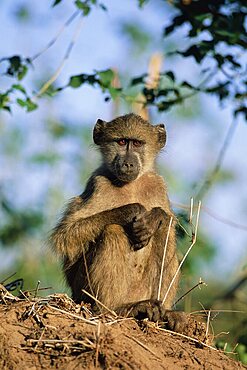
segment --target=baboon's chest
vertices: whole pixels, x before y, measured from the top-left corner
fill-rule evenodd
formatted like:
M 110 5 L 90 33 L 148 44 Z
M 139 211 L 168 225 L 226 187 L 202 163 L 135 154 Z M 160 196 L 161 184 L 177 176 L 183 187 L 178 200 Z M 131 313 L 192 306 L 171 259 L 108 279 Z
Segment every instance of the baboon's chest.
M 92 198 L 88 200 L 83 207 L 82 217 L 86 218 L 101 212 L 115 208 L 117 208 L 127 204 L 136 203 L 141 203 L 148 211 L 155 207 L 160 207 L 167 211 L 169 211 L 168 207 L 165 183 L 160 176 L 153 174 L 147 174 L 134 181 L 121 187 L 112 186 L 107 179 L 101 177 L 99 178 Z
M 166 192 L 165 185 L 162 178 L 160 176 L 152 175 L 143 176 L 135 181 L 128 184 L 120 188 L 120 187 L 111 188 L 111 191 L 109 195 L 107 195 L 107 184 L 102 184 L 97 190 L 96 194 L 96 198 L 100 204 L 100 199 L 104 198 L 104 204 L 102 204 L 102 211 L 109 209 L 116 208 L 128 204 L 135 203 L 139 203 L 143 205 L 148 211 L 155 207 L 163 207 L 163 205 L 166 201 Z

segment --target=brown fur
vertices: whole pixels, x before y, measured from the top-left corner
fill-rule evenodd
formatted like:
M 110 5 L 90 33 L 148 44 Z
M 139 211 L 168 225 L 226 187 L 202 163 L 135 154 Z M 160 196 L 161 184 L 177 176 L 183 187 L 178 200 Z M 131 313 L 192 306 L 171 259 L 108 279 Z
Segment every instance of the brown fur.
M 94 130 L 94 142 L 100 146 L 103 158 L 103 164 L 92 175 L 87 184 L 85 191 L 79 196 L 73 198 L 59 223 L 52 233 L 51 240 L 54 250 L 62 258 L 64 272 L 68 283 L 72 290 L 73 298 L 77 301 L 89 301 L 88 297 L 82 293 L 82 289 L 86 290 L 111 309 L 117 309 L 122 306 L 141 301 L 157 299 L 159 281 L 161 270 L 161 264 L 170 217 L 173 216 L 167 195 L 166 183 L 155 171 L 155 157 L 165 143 L 165 130 L 163 125 L 153 126 L 138 116 L 131 114 L 116 119 L 108 123 L 98 120 Z M 124 138 L 142 140 L 144 144 L 142 149 L 134 150 L 132 154 L 141 165 L 136 179 L 129 182 L 118 182 L 112 174 L 115 170 L 109 170 L 116 145 L 111 143 L 114 138 Z M 172 227 L 167 248 L 161 293 L 162 300 L 178 266 L 175 241 L 175 220 Z M 130 226 L 129 230 L 134 230 L 135 216 L 143 221 L 143 230 L 150 230 L 150 238 L 138 250 L 133 247 L 131 231 L 128 232 L 126 226 Z M 171 290 L 165 303 L 166 308 L 171 308 L 176 293 L 177 285 L 177 280 Z

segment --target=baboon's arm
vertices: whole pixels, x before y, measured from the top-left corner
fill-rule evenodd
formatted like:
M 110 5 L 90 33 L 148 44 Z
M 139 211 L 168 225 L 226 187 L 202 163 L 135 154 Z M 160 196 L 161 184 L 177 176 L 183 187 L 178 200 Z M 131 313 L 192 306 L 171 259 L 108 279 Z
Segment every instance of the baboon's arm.
M 83 249 L 86 251 L 90 242 L 95 240 L 100 236 L 106 225 L 115 224 L 123 226 L 133 221 L 134 217 L 141 213 L 145 212 L 145 208 L 139 203 L 134 203 L 104 211 L 86 218 L 81 217 L 76 218 L 76 211 L 72 212 L 73 204 L 71 204 L 58 224 L 53 231 L 50 240 L 56 253 L 65 259 L 65 258 L 71 262 L 74 262 L 79 255 L 81 255 Z

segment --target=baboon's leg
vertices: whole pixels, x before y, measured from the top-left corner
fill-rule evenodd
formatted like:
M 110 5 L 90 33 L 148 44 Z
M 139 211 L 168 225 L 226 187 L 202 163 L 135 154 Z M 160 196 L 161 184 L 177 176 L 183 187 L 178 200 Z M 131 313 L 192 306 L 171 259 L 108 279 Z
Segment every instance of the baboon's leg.
M 161 265 L 166 235 L 163 229 L 158 230 L 147 246 L 137 251 L 133 250 L 125 233 L 121 226 L 113 224 L 105 227 L 104 231 L 96 243 L 90 247 L 86 255 L 81 257 L 75 264 L 65 271 L 69 285 L 71 286 L 73 299 L 79 302 L 82 300 L 88 302 L 94 303 L 94 301 L 80 291 L 84 289 L 97 298 L 108 307 L 114 309 L 122 305 L 150 299 L 157 300 L 158 294 L 159 279 L 161 271 Z M 167 250 L 162 282 L 161 297 L 162 300 L 174 273 L 174 266 L 177 267 L 177 260 L 175 252 L 175 248 L 171 241 L 168 245 Z M 165 307 L 170 309 L 174 299 L 177 285 L 177 281 L 173 286 L 166 300 Z
M 108 307 L 113 309 L 127 297 L 129 287 L 127 283 L 129 278 L 129 269 L 128 262 L 131 251 L 130 245 L 127 237 L 122 227 L 116 224 L 112 224 L 105 227 L 103 232 L 96 245 L 94 258 L 92 260 L 92 264 L 88 267 L 90 282 L 90 286 L 91 286 L 95 296 Z
M 146 267 L 149 262 L 151 248 L 151 244 L 138 251 L 134 251 L 122 227 L 114 224 L 106 227 L 98 243 L 95 256 L 89 270 L 90 282 L 95 294 L 107 306 L 114 309 L 124 304 L 151 298 L 151 286 L 152 276 L 146 276 Z

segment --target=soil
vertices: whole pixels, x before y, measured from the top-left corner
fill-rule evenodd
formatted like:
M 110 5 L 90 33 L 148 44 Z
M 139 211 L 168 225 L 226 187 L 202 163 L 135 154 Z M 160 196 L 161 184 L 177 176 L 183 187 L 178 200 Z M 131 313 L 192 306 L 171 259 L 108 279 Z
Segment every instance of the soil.
M 203 369 L 207 370 L 220 369 L 247 369 L 240 363 L 228 357 L 223 353 L 208 345 L 163 329 L 156 324 L 148 321 L 137 321 L 132 318 L 124 318 L 116 317 L 112 314 L 94 317 L 88 305 L 76 305 L 68 296 L 61 294 L 52 295 L 42 298 L 27 297 L 19 298 L 15 297 L 0 286 L 0 369 L 22 370 L 51 369 L 71 370 L 76 369 L 150 369 L 154 370 L 165 369 L 173 370 L 188 369 Z

